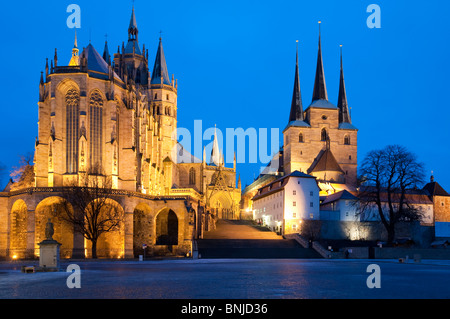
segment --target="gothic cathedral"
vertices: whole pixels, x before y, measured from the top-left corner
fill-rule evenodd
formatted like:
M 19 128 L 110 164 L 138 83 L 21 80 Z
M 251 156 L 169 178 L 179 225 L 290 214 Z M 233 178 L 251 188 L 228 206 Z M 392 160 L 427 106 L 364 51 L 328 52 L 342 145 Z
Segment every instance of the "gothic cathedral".
M 226 168 L 220 150 L 215 146 L 208 164 L 205 154 L 201 160 L 189 154 L 177 141 L 177 80 L 169 76 L 161 37 L 154 59 L 153 69 L 150 69 L 148 48 L 139 45 L 139 32 L 133 7 L 128 30 L 128 39 L 111 57 L 107 41 L 101 56 L 91 43 L 79 51 L 76 34 L 71 58 L 67 57 L 68 64 L 63 63 L 55 51 L 54 58 L 41 74 L 38 106 L 39 122 L 34 159 L 34 186 L 0 194 L 0 257 L 33 257 L 39 254 L 38 243 L 43 237 L 43 226 L 61 200 L 60 192 L 64 187 L 79 185 L 83 175 L 106 176 L 111 182 L 114 200 L 123 214 L 123 222 L 118 231 L 102 235 L 97 245 L 98 257 L 131 258 L 142 253 L 143 244 L 147 246 L 147 255 L 184 255 L 192 251 L 193 240 L 202 237 L 203 232 L 214 228 L 216 220 L 222 218 L 239 219 L 240 181 L 236 182 L 236 165 Z M 61 258 L 89 257 L 89 242 L 62 221 L 55 219 L 55 239 L 61 243 Z

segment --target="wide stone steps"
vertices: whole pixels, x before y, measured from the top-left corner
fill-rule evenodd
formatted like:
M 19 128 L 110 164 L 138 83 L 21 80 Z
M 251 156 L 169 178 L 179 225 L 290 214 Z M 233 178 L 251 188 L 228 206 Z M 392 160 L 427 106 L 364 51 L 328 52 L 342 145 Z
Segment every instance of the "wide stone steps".
M 264 259 L 279 259 L 302 258 L 322 258 L 315 250 L 304 248 L 294 240 L 282 239 L 203 239 L 198 241 L 198 250 L 200 258 L 233 258 Z
M 257 225 L 250 221 L 242 220 L 219 220 L 216 225 L 216 229 L 205 233 L 202 239 L 197 241 L 198 251 L 200 258 L 258 258 L 263 259 L 316 258 L 322 258 L 315 250 L 305 248 L 296 241 L 292 239 L 286 239 L 263 227 Z

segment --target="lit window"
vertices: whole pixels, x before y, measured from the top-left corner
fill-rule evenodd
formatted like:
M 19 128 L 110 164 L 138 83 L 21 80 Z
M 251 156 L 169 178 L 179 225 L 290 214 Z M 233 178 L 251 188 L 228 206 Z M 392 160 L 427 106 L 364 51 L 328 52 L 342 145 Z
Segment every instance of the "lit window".
M 297 217 L 295 211 L 292 215 L 293 218 L 296 218 Z
M 294 201 L 293 204 L 294 207 L 296 207 L 296 201 Z

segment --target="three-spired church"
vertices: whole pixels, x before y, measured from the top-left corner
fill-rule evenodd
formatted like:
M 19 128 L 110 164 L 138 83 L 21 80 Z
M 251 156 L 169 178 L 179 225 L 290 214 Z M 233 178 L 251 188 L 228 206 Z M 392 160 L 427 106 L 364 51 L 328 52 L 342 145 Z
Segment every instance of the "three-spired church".
M 314 85 L 311 103 L 305 109 L 303 105 L 300 83 L 298 55 L 298 48 L 296 58 L 294 84 L 291 106 L 287 125 L 283 131 L 283 145 L 280 150 L 252 184 L 245 187 L 242 194 L 242 208 L 249 218 L 253 210 L 253 199 L 266 186 L 271 185 L 276 181 L 295 172 L 300 172 L 316 178 L 322 198 L 343 190 L 355 191 L 357 183 L 357 140 L 358 130 L 352 123 L 347 99 L 344 76 L 342 56 L 341 51 L 340 72 L 339 93 L 336 105 L 330 102 L 328 97 L 322 53 L 320 27 L 319 30 L 318 54 Z
M 0 257 L 13 258 L 36 257 L 39 253 L 38 243 L 44 239 L 44 231 L 47 220 L 51 216 L 55 231 L 54 239 L 61 243 L 61 258 L 90 257 L 89 242 L 70 225 L 51 214 L 62 200 L 61 192 L 64 187 L 76 185 L 85 174 L 105 175 L 111 182 L 112 194 L 111 200 L 120 207 L 123 219 L 119 230 L 101 235 L 97 244 L 98 257 L 131 258 L 143 253 L 143 244 L 147 246 L 146 255 L 170 254 L 184 255 L 193 250 L 193 240 L 202 236 L 203 232 L 215 227 L 215 220 L 222 218 L 234 219 L 238 217 L 241 196 L 240 181 L 236 182 L 236 166 L 226 167 L 215 136 L 214 146 L 208 162 L 204 151 L 202 159 L 195 158 L 177 142 L 177 81 L 169 75 L 161 38 L 158 45 L 152 70 L 148 50 L 139 44 L 139 32 L 133 7 L 128 30 L 128 40 L 118 47 L 117 52 L 111 55 L 106 41 L 102 56 L 91 44 L 79 50 L 76 34 L 71 56 L 65 64 L 55 49 L 54 59 L 47 63 L 40 79 L 38 109 L 38 134 L 35 146 L 33 184 L 23 189 L 8 188 L 0 194 Z

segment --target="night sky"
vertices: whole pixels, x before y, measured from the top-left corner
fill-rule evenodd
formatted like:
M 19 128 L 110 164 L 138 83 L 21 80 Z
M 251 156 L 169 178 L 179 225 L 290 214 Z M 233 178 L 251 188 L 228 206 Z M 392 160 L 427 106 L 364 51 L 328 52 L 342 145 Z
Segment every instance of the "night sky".
M 321 20 L 323 58 L 329 99 L 333 104 L 337 103 L 339 83 L 339 44 L 343 45 L 345 80 L 353 124 L 358 128 L 358 155 L 360 163 L 368 151 L 391 144 L 401 144 L 417 155 L 425 164 L 427 177 L 434 171 L 435 179 L 450 192 L 450 172 L 448 168 L 450 132 L 448 124 L 450 107 L 447 95 L 450 70 L 448 42 L 450 1 L 367 1 L 357 0 L 335 1 L 234 1 L 152 1 L 136 0 L 134 4 L 139 32 L 139 43 L 149 49 L 150 71 L 161 34 L 169 73 L 178 79 L 178 126 L 193 130 L 194 120 L 202 120 L 203 130 L 215 126 L 223 131 L 227 128 L 280 128 L 280 136 L 288 121 L 294 80 L 296 39 L 299 43 L 300 82 L 304 109 L 311 103 L 317 57 L 318 21 Z M 79 51 L 91 42 L 102 55 L 106 33 L 111 55 L 117 51 L 117 46 L 127 41 L 127 33 L 133 1 L 57 1 L 41 2 L 2 2 L 0 25 L 3 46 L 0 51 L 2 103 L 0 122 L 0 163 L 5 168 L 0 178 L 0 186 L 4 186 L 9 178 L 9 169 L 18 163 L 20 155 L 33 152 L 38 129 L 38 97 L 40 72 L 45 70 L 45 58 L 53 59 L 54 49 L 58 49 L 58 65 L 67 65 L 70 59 L 75 30 L 67 28 L 67 6 L 74 2 L 81 7 L 81 28 L 77 30 Z M 251 183 L 263 164 L 238 163 L 243 186 Z M 366 22 L 370 14 L 365 11 L 372 2 L 381 7 L 381 29 L 369 29 Z M 207 139 L 203 145 L 212 143 Z

